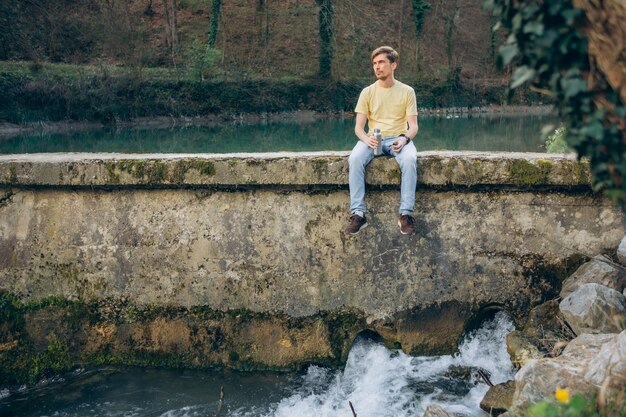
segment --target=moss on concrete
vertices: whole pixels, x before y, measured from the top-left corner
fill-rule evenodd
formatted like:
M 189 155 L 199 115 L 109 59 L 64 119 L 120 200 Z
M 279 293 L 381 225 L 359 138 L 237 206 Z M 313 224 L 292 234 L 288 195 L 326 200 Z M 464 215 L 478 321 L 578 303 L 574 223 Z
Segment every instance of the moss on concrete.
M 510 178 L 514 184 L 519 185 L 529 186 L 547 183 L 550 174 L 552 170 L 552 163 L 547 160 L 537 160 L 535 164 L 523 159 L 516 159 L 507 161 L 507 167 Z
M 120 178 L 116 171 L 116 164 L 113 162 L 107 161 L 105 164 L 105 168 L 106 168 L 109 180 L 109 181 L 112 185 L 116 185 L 120 183 Z
M 312 162 L 313 166 L 313 170 L 315 174 L 318 178 L 322 178 L 323 176 L 327 175 L 329 171 L 328 166 L 329 164 L 327 159 L 323 158 L 317 158 L 319 159 L 314 159 Z
M 15 166 L 13 165 L 12 164 L 9 168 L 9 174 L 7 180 L 7 181 L 9 184 L 13 184 L 17 183 L 17 170 Z
M 338 366 L 345 360 L 355 335 L 364 325 L 363 314 L 347 311 L 341 311 L 300 318 L 243 309 L 220 311 L 204 306 L 187 309 L 180 307 L 135 304 L 127 300 L 102 300 L 88 304 L 59 297 L 49 297 L 24 303 L 11 293 L 1 293 L 0 298 L 0 355 L 0 376 L 10 384 L 34 383 L 43 377 L 70 370 L 76 366 L 109 364 L 147 366 L 201 368 L 224 366 L 241 370 L 271 370 L 275 371 L 296 370 L 309 363 Z M 330 343 L 332 351 L 331 355 L 306 353 L 299 357 L 300 346 L 296 341 L 304 335 L 308 339 L 309 329 L 322 328 L 320 344 Z M 264 335 L 275 331 L 295 344 L 286 356 L 275 356 Z M 250 356 L 249 343 L 257 346 L 254 357 Z M 264 354 L 259 346 L 266 346 L 268 361 L 263 361 Z M 154 328 L 159 328 L 161 336 L 154 338 Z
M 187 173 L 191 170 L 197 171 L 200 175 L 207 176 L 213 176 L 216 172 L 215 166 L 213 161 L 197 159 L 185 160 L 179 160 L 172 164 L 168 167 L 168 163 L 158 160 L 142 160 L 135 159 L 131 160 L 121 160 L 106 163 L 106 168 L 112 183 L 116 184 L 120 184 L 120 173 L 126 173 L 136 180 L 143 184 L 159 184 L 167 182 L 178 184 L 184 183 Z
M 571 161 L 567 162 L 564 162 L 559 165 L 559 172 L 564 178 L 568 178 L 572 179 L 572 182 L 576 184 L 585 184 L 591 182 L 591 173 L 589 163 L 582 161 Z
M 362 313 L 354 311 L 342 310 L 321 316 L 328 327 L 331 347 L 334 358 L 333 362 L 335 366 L 347 360 L 347 356 L 354 339 L 358 332 L 366 328 L 365 318 Z

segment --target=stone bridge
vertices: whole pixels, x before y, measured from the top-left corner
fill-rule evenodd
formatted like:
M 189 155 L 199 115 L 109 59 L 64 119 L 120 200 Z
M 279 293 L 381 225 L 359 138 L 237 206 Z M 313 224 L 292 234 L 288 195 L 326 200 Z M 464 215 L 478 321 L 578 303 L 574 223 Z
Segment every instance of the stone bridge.
M 417 235 L 401 236 L 397 226 L 400 174 L 394 159 L 376 159 L 368 169 L 368 228 L 355 238 L 342 234 L 348 222 L 347 152 L 308 153 L 155 155 L 113 154 L 44 154 L 0 156 L 0 284 L 6 312 L 18 324 L 0 331 L 0 356 L 43 355 L 53 345 L 65 353 L 66 365 L 89 363 L 160 364 L 176 366 L 291 369 L 306 363 L 341 364 L 357 332 L 374 331 L 388 344 L 414 354 L 452 352 L 464 331 L 489 310 L 505 309 L 521 324 L 533 306 L 557 296 L 562 279 L 589 256 L 614 251 L 624 234 L 621 211 L 603 196 L 592 194 L 588 163 L 566 155 L 459 152 L 420 152 L 416 210 Z

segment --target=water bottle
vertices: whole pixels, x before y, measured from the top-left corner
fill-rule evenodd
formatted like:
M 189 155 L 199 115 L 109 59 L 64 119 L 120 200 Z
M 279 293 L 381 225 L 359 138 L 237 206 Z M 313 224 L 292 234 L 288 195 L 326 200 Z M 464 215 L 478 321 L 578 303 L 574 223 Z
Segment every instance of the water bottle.
M 375 155 L 381 155 L 383 154 L 382 145 L 382 134 L 380 129 L 376 128 L 374 130 L 374 137 L 377 141 L 378 142 L 374 152 Z

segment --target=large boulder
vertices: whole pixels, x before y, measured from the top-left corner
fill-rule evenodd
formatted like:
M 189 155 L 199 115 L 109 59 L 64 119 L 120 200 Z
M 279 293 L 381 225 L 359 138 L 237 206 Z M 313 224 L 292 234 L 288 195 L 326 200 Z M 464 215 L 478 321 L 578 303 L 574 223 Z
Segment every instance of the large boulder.
M 526 364 L 530 359 L 538 359 L 544 356 L 537 346 L 538 343 L 532 338 L 520 331 L 512 331 L 506 337 L 506 341 L 507 351 L 509 354 L 512 362 L 516 367 L 520 368 Z
M 515 390 L 515 381 L 512 380 L 504 383 L 495 385 L 490 388 L 480 403 L 480 408 L 488 412 L 490 416 L 498 416 L 504 413 L 512 407 L 513 397 Z
M 626 236 L 625 236 L 618 247 L 617 252 L 617 256 L 618 260 L 622 265 L 626 265 Z
M 614 365 L 625 357 L 626 332 L 618 334 L 583 334 L 571 341 L 558 358 L 546 358 L 530 361 L 515 375 L 515 391 L 511 410 L 521 413 L 531 405 L 541 400 L 553 398 L 556 388 L 562 388 L 567 389 L 572 393 L 596 394 L 608 373 L 602 374 L 598 369 L 605 365 L 612 376 L 623 375 L 624 364 Z M 611 366 L 615 366 L 616 370 L 611 370 Z
M 574 273 L 563 282 L 562 290 L 560 294 L 561 298 L 565 298 L 578 289 L 582 285 L 589 283 L 595 283 L 600 284 L 621 292 L 626 288 L 626 269 L 614 263 L 605 256 L 599 255 L 588 262 L 579 267 Z
M 593 283 L 590 283 L 582 285 L 574 292 L 561 301 L 559 307 L 563 316 L 574 332 L 578 335 L 585 333 L 616 333 L 620 332 L 622 323 L 626 322 L 626 297 L 619 292 L 605 286 Z
M 610 377 L 612 384 L 622 384 L 614 387 L 618 389 L 626 387 L 626 331 L 622 331 L 618 336 L 612 339 L 602 346 L 599 354 L 590 361 L 585 373 L 584 378 L 600 386 L 606 379 Z

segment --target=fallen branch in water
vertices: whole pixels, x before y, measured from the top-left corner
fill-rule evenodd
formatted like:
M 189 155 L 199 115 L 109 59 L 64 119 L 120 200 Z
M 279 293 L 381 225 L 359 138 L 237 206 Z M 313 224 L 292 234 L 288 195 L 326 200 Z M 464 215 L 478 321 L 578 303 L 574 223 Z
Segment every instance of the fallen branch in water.
M 349 403 L 349 404 L 352 411 L 353 417 L 357 417 L 357 415 L 351 402 L 350 400 Z
M 490 380 L 486 372 L 481 369 L 478 369 L 477 372 L 478 374 L 488 386 L 492 387 L 494 386 L 492 382 Z

